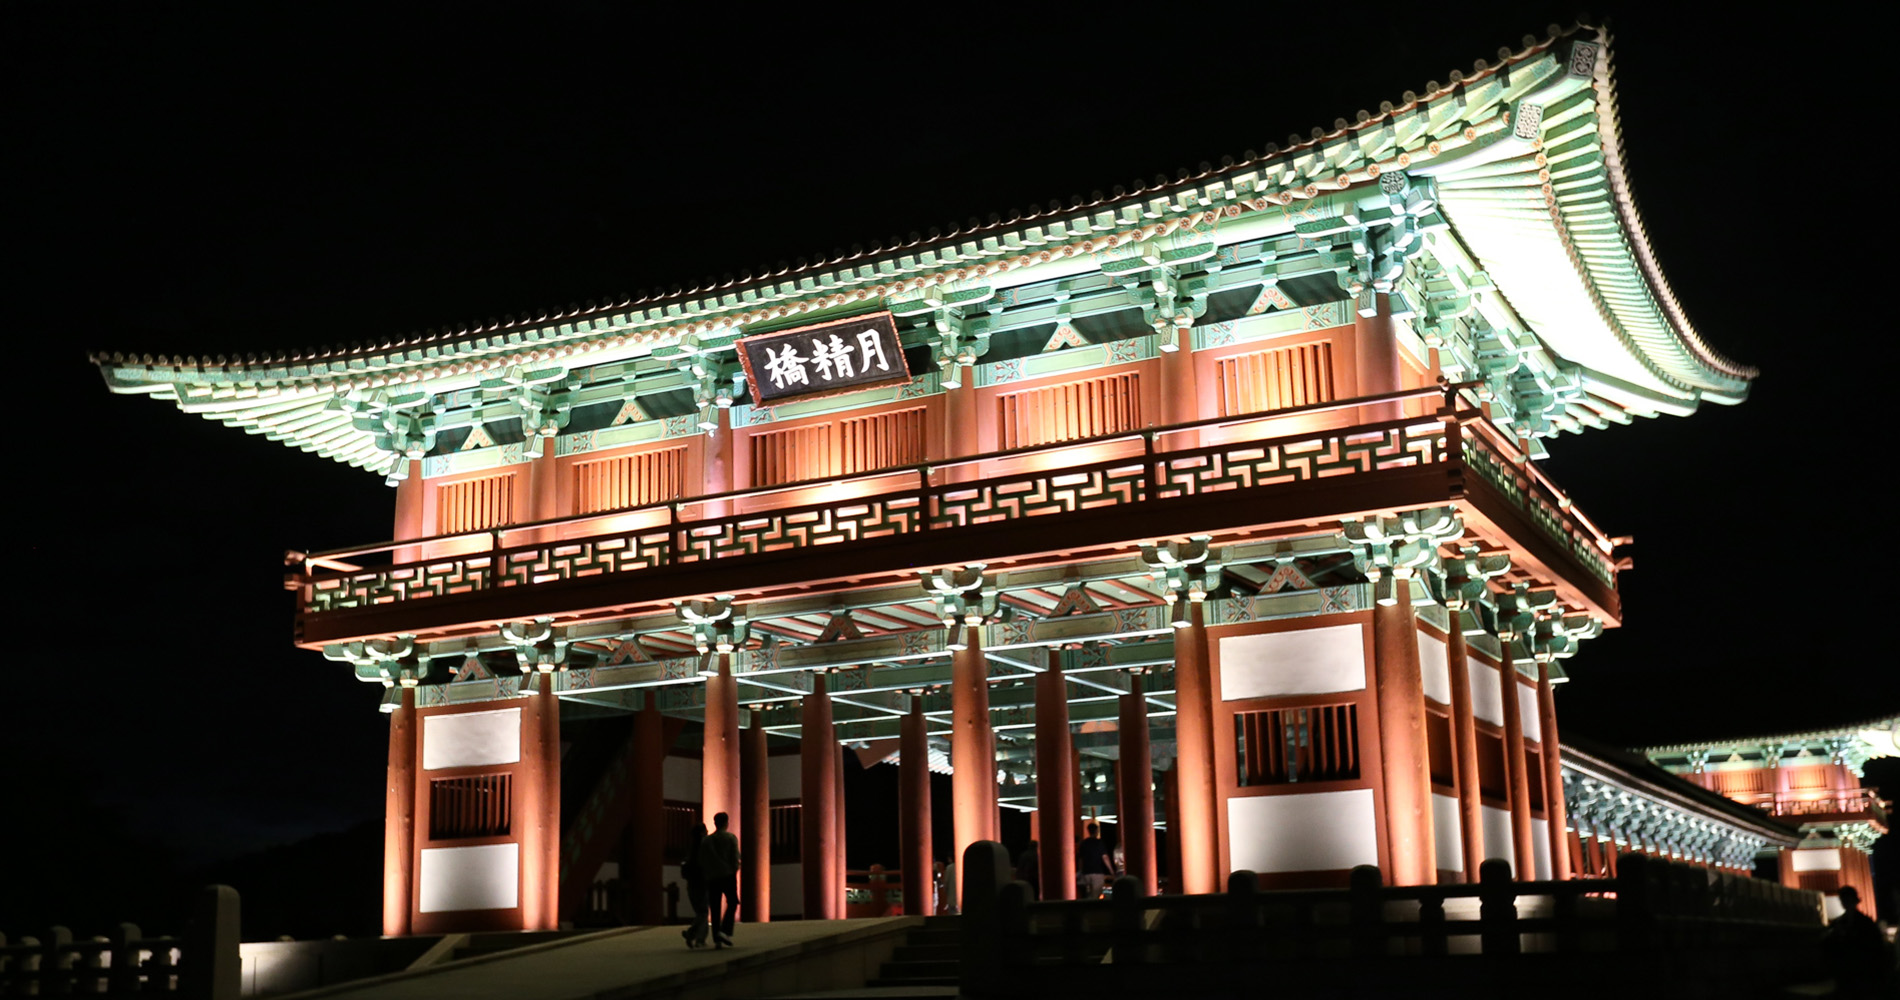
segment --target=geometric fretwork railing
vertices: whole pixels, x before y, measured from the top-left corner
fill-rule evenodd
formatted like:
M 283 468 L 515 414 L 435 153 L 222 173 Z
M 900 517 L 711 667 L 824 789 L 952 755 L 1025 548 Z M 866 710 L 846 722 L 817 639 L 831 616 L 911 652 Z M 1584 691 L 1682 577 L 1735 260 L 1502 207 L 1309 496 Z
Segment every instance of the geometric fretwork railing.
M 1571 508 L 1568 498 L 1557 492 L 1533 465 L 1515 463 L 1503 456 L 1498 445 L 1491 438 L 1497 434 L 1488 424 L 1478 422 L 1471 425 L 1461 439 L 1462 460 L 1489 484 L 1526 512 L 1544 533 L 1565 547 L 1569 554 L 1605 583 L 1613 582 L 1614 563 L 1602 545 L 1603 536 L 1589 521 Z
M 1243 433 L 1267 417 L 1212 421 L 976 457 L 958 462 L 888 469 L 842 481 L 790 484 L 444 538 L 426 539 L 312 557 L 311 564 L 343 570 L 313 574 L 299 588 L 304 614 L 612 574 L 633 573 L 720 559 L 858 541 L 951 531 L 987 524 L 1269 487 L 1453 461 L 1459 457 L 1460 421 L 1470 414 L 1405 418 L 1265 439 L 1233 440 L 1210 446 L 1165 447 L 1195 432 Z M 1559 538 L 1578 535 L 1590 541 L 1584 563 L 1608 581 L 1609 569 L 1597 536 L 1532 483 L 1504 492 Z M 1032 464 L 1077 447 L 1110 457 L 1087 464 L 1024 471 L 963 482 L 947 481 L 984 463 Z M 426 552 L 431 546 L 481 550 L 417 559 L 382 568 L 347 567 L 343 560 L 374 552 Z M 762 510 L 793 490 L 827 491 L 838 499 Z M 1367 405 L 1366 400 L 1349 400 L 1271 414 L 1277 418 Z M 1391 402 L 1438 393 L 1415 391 L 1366 399 Z M 548 540 L 534 536 L 589 531 L 588 537 Z

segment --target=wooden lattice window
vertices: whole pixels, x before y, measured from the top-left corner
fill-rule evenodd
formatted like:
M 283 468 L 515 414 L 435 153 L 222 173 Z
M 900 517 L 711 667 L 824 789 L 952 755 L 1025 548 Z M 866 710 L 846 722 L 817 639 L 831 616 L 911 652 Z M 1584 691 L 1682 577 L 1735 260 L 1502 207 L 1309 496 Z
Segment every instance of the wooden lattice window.
M 1125 432 L 1144 427 L 1138 373 L 1129 372 L 1025 390 L 997 397 L 999 450 L 1037 446 Z
M 1503 740 L 1500 736 L 1479 730 L 1477 734 L 1479 785 L 1482 797 L 1508 801 L 1507 774 Z
M 512 810 L 511 775 L 503 773 L 431 780 L 429 791 L 429 838 L 435 840 L 508 835 L 510 831 Z
M 850 475 L 879 469 L 920 464 L 927 460 L 925 409 L 918 407 L 847 419 L 839 423 L 838 474 Z
M 1455 749 L 1448 715 L 1428 709 L 1426 716 L 1426 723 L 1430 778 L 1436 784 L 1451 786 L 1455 784 Z
M 848 418 L 839 421 L 810 423 L 757 433 L 751 436 L 749 454 L 753 486 L 759 487 L 838 476 L 848 476 L 884 468 L 919 464 L 926 461 L 926 411 L 921 407 Z
M 675 447 L 622 455 L 576 463 L 572 472 L 576 514 L 585 514 L 643 506 L 672 499 L 685 493 L 686 447 Z
M 1265 350 L 1222 359 L 1216 362 L 1215 380 L 1220 416 L 1231 416 L 1329 402 L 1335 398 L 1334 392 L 1331 345 L 1328 340 Z
M 796 426 L 754 434 L 750 441 L 751 484 L 760 487 L 831 476 L 831 439 L 834 429 L 829 422 Z
M 1792 790 L 1823 789 L 1829 786 L 1829 768 L 1822 766 L 1786 767 L 1788 787 Z
M 1542 810 L 1544 806 L 1544 786 L 1541 759 L 1541 749 L 1526 748 L 1526 768 L 1525 779 L 1529 794 L 1529 805 L 1534 810 Z
M 443 484 L 437 487 L 436 502 L 436 534 L 450 534 L 484 530 L 514 523 L 516 519 L 515 504 L 515 473 L 507 472 L 496 475 Z
M 1235 724 L 1238 773 L 1241 785 L 1257 785 L 1353 779 L 1360 777 L 1359 740 L 1356 705 L 1348 703 L 1300 708 L 1276 709 L 1235 714 Z
M 1714 790 L 1726 795 L 1770 793 L 1774 791 L 1774 771 L 1767 769 L 1745 769 L 1712 772 L 1714 780 Z

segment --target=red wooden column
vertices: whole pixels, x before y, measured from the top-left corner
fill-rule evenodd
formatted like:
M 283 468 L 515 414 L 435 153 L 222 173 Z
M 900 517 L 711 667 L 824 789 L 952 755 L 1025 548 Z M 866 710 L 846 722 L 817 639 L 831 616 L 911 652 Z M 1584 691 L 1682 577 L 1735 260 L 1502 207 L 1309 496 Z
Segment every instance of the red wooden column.
M 1462 605 L 1448 608 L 1448 631 L 1447 652 L 1456 788 L 1458 797 L 1464 880 L 1469 883 L 1477 880 L 1480 865 L 1485 856 L 1483 838 L 1481 792 L 1478 776 L 1476 735 L 1468 663 L 1469 656 L 1462 621 Z
M 644 692 L 644 705 L 634 718 L 634 737 L 636 749 L 631 777 L 631 815 L 623 858 L 624 869 L 622 879 L 631 900 L 630 919 L 636 925 L 652 926 L 663 922 L 663 909 L 660 888 L 664 881 L 662 873 L 665 847 L 663 769 L 666 755 L 665 722 L 657 707 L 654 689 Z
M 960 866 L 965 849 L 975 841 L 995 839 L 997 800 L 993 740 L 989 719 L 989 696 L 986 661 L 981 648 L 981 627 L 965 624 L 966 648 L 952 652 L 952 731 L 953 801 L 955 844 L 954 859 Z
M 801 721 L 801 855 L 803 890 L 803 914 L 806 919 L 838 919 L 836 885 L 841 881 L 834 842 L 837 834 L 835 745 L 830 698 L 826 691 L 825 673 L 812 673 L 812 693 L 803 698 Z
M 1075 892 L 1076 845 L 1073 831 L 1077 812 L 1071 735 L 1068 716 L 1066 680 L 1059 664 L 1059 654 L 1051 653 L 1049 667 L 1036 677 L 1035 726 L 1035 751 L 1037 766 L 1037 806 L 1036 825 L 1040 847 L 1039 868 L 1042 900 L 1074 900 Z
M 1529 796 L 1529 775 L 1519 696 L 1519 682 L 1512 645 L 1515 636 L 1508 632 L 1499 635 L 1501 651 L 1500 684 L 1504 729 L 1504 754 L 1506 766 L 1506 780 L 1513 838 L 1515 878 L 1520 881 L 1535 879 L 1532 818 Z
M 1178 827 L 1169 830 L 1180 857 L 1181 878 L 1180 893 L 1202 894 L 1220 891 L 1217 800 L 1215 789 L 1212 737 L 1212 699 L 1210 671 L 1202 602 L 1192 600 L 1188 628 L 1175 630 L 1176 656 L 1175 662 L 1177 758 Z
M 730 654 L 715 652 L 713 656 L 716 674 L 706 679 L 705 717 L 702 758 L 702 819 L 709 833 L 715 829 L 714 816 L 722 811 L 728 814 L 728 830 L 744 843 L 741 802 L 741 770 L 736 677 L 731 673 Z
M 832 755 L 835 778 L 836 805 L 834 811 L 835 829 L 834 840 L 836 877 L 833 890 L 836 898 L 837 912 L 840 917 L 848 916 L 847 897 L 848 852 L 845 772 L 845 749 L 833 739 L 832 744 Z
M 770 918 L 771 863 L 770 780 L 766 734 L 761 722 L 761 713 L 754 712 L 751 724 L 741 732 L 741 828 L 744 832 L 741 896 L 742 920 L 754 922 L 767 922 Z
M 701 495 L 724 494 L 734 489 L 734 444 L 730 408 L 715 408 L 715 419 L 719 426 L 705 435 L 703 473 Z M 701 516 L 708 517 L 722 516 L 729 511 L 728 501 L 716 501 L 705 506 Z
M 1159 387 L 1162 405 L 1162 423 L 1171 425 L 1191 422 L 1199 418 L 1198 396 L 1194 368 L 1192 329 L 1174 327 L 1169 335 L 1175 337 L 1178 350 L 1161 352 L 1158 359 L 1161 379 Z
M 1574 875 L 1566 842 L 1567 806 L 1564 797 L 1561 768 L 1561 746 L 1558 734 L 1549 662 L 1539 662 L 1538 704 L 1545 807 L 1553 878 L 1568 879 Z
M 1364 396 L 1398 391 L 1402 388 L 1399 349 L 1393 327 L 1388 295 L 1375 294 L 1376 314 L 1372 316 L 1355 316 L 1354 351 L 1357 395 Z M 1403 417 L 1402 403 L 1384 403 L 1360 408 L 1360 419 L 1366 423 Z
M 522 920 L 524 930 L 552 930 L 558 927 L 558 886 L 560 835 L 560 777 L 559 708 L 552 692 L 552 672 L 542 671 L 532 675 L 533 692 L 523 710 L 523 800 L 520 805 L 524 826 L 521 845 Z
M 1168 829 L 1170 850 L 1166 861 L 1170 885 L 1170 894 L 1181 894 L 1183 882 L 1179 832 L 1180 828 L 1179 776 L 1180 764 L 1177 757 L 1173 767 L 1159 773 L 1159 777 Z
M 415 845 L 414 834 L 417 770 L 417 730 L 414 688 L 405 686 L 399 689 L 399 699 L 390 719 L 389 757 L 386 780 L 386 802 L 382 932 L 384 936 L 404 936 L 411 933 L 412 896 L 414 883 Z
M 945 371 L 954 371 L 961 383 L 957 388 L 946 388 L 944 408 L 946 442 L 945 457 L 952 460 L 973 456 L 982 452 L 980 428 L 974 372 L 970 366 L 956 366 Z M 963 481 L 978 478 L 979 472 L 972 466 L 959 466 L 948 470 L 949 481 Z
M 1393 579 L 1393 603 L 1376 605 L 1373 612 L 1375 651 L 1374 669 L 1380 746 L 1383 768 L 1386 830 L 1389 844 L 1391 885 L 1430 885 L 1437 881 L 1425 710 L 1417 632 L 1407 577 Z
M 926 719 L 921 695 L 912 695 L 910 711 L 900 721 L 899 799 L 900 813 L 900 859 L 906 915 L 929 915 L 933 898 L 932 879 L 930 784 Z
M 1149 726 L 1141 673 L 1131 673 L 1130 678 L 1132 691 L 1120 695 L 1118 731 L 1120 768 L 1118 774 L 1119 814 L 1126 872 L 1142 883 L 1144 895 L 1152 896 L 1158 893 L 1152 769 Z
M 424 522 L 424 507 L 422 465 L 421 460 L 409 460 L 408 477 L 397 482 L 393 539 L 400 541 L 422 538 L 428 535 Z M 397 548 L 394 557 L 397 563 L 416 561 L 422 557 L 419 545 Z

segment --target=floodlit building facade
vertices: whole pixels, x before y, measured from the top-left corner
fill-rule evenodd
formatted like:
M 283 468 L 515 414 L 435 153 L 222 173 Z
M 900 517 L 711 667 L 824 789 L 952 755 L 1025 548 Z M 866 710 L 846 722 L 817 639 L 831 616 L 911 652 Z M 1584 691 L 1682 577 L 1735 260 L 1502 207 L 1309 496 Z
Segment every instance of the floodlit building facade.
M 1084 811 L 1116 822 L 1129 870 L 1151 888 L 1212 892 L 1228 870 L 1254 869 L 1268 886 L 1336 885 L 1363 863 L 1400 885 L 1473 878 L 1481 858 L 1504 857 L 1526 878 L 1601 874 L 1614 850 L 1647 846 L 1597 819 L 1595 789 L 1649 795 L 1635 771 L 1559 754 L 1558 692 L 1583 641 L 1621 622 L 1619 544 L 1535 464 L 1563 435 L 1744 400 L 1754 372 L 1715 353 L 1690 326 L 1649 247 L 1624 174 L 1605 33 L 1582 27 L 1539 40 L 1305 141 L 1065 205 L 699 289 L 348 350 L 244 359 L 99 355 L 112 391 L 143 394 L 386 479 L 395 491 L 393 540 L 292 558 L 298 644 L 385 688 L 390 725 L 384 928 L 390 933 L 552 925 L 587 908 L 604 865 L 618 871 L 632 920 L 658 918 L 663 864 L 693 823 L 727 811 L 751 858 L 743 894 L 756 915 L 843 915 L 841 754 L 902 767 L 900 898 L 920 907 L 931 863 L 997 834 L 999 809 L 1035 810 L 1046 898 L 1073 896 L 1075 821 Z M 1676 855 L 1736 869 L 1793 835 L 1717 798 L 1650 797 L 1696 827 Z M 928 773 L 952 771 L 955 842 L 930 843 Z

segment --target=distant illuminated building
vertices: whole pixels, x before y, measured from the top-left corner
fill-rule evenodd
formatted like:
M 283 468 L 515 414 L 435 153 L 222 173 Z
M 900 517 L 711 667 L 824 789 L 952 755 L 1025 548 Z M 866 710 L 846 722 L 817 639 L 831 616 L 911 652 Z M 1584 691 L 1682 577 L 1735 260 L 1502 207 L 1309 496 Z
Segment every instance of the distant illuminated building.
M 742 894 L 757 915 L 844 913 L 840 752 L 902 763 L 902 899 L 928 900 L 928 864 L 997 834 L 999 808 L 1036 809 L 1045 897 L 1072 897 L 1076 822 L 1083 812 L 1116 822 L 1131 874 L 1174 891 L 1212 892 L 1229 869 L 1252 868 L 1268 887 L 1341 885 L 1354 865 L 1375 864 L 1400 885 L 1464 879 L 1495 855 L 1530 877 L 1601 874 L 1616 849 L 1649 849 L 1735 870 L 1795 836 L 1769 819 L 1598 754 L 1559 759 L 1555 690 L 1582 641 L 1621 623 L 1618 545 L 1533 464 L 1559 436 L 1744 399 L 1754 372 L 1716 355 L 1687 322 L 1650 250 L 1625 177 L 1604 34 L 1573 28 L 1285 148 L 1014 217 L 698 289 L 308 356 L 96 358 L 109 384 L 385 477 L 395 488 L 395 541 L 292 558 L 298 643 L 384 687 L 391 718 L 384 928 L 390 933 L 550 926 L 588 911 L 601 871 L 619 871 L 632 920 L 659 917 L 663 862 L 693 823 L 725 810 L 753 859 Z M 955 843 L 929 843 L 927 768 L 954 771 Z
M 1862 769 L 1869 759 L 1900 755 L 1900 715 L 1828 729 L 1653 747 L 1642 751 L 1647 757 L 1689 781 L 1798 826 L 1802 837 L 1796 849 L 1779 852 L 1779 876 L 1785 885 L 1825 892 L 1829 918 L 1841 913 L 1838 894 L 1841 887 L 1854 886 L 1863 900 L 1875 900 L 1870 854 L 1874 841 L 1888 831 L 1887 803 L 1879 797 L 1878 790 L 1861 786 Z

